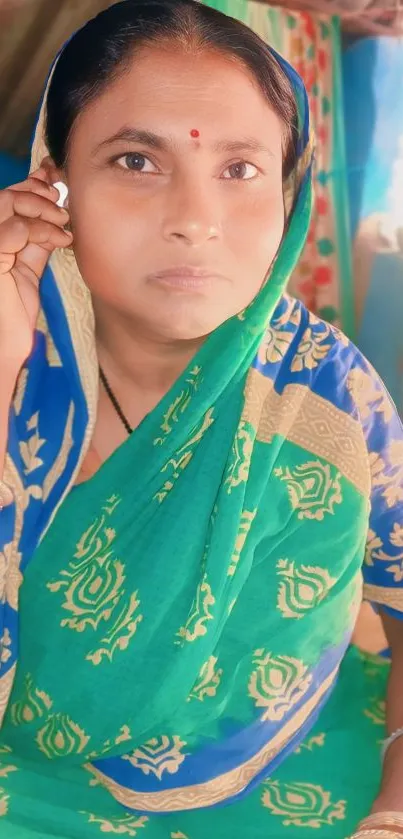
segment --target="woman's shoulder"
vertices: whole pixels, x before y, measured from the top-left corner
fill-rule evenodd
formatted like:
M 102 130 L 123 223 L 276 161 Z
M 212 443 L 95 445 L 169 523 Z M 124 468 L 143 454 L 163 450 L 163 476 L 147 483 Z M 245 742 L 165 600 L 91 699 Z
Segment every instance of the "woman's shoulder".
M 270 321 L 253 365 L 261 374 L 272 379 L 275 390 L 281 394 L 291 387 L 294 393 L 302 389 L 309 391 L 322 401 L 324 410 L 327 403 L 363 422 L 375 405 L 385 413 L 385 418 L 393 413 L 394 407 L 378 375 L 369 362 L 349 338 L 337 327 L 318 317 L 307 309 L 302 302 L 288 295 L 283 295 Z
M 285 293 L 281 298 L 271 318 L 261 346 L 261 352 L 266 352 L 266 361 L 276 363 L 286 358 L 289 362 L 292 355 L 292 368 L 296 373 L 305 370 L 317 370 L 331 352 L 333 356 L 339 351 L 345 359 L 347 354 L 353 359 L 361 356 L 360 352 L 350 339 L 336 326 L 319 317 L 311 311 L 299 300 Z

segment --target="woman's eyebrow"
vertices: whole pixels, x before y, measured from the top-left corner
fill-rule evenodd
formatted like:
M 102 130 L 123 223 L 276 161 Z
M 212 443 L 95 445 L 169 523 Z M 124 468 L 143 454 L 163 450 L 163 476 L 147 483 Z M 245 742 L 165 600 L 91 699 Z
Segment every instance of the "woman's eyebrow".
M 219 152 L 234 152 L 251 151 L 269 154 L 271 157 L 275 157 L 273 151 L 268 147 L 255 138 L 246 137 L 235 140 L 224 140 L 214 143 L 213 150 Z
M 95 153 L 106 146 L 108 146 L 120 141 L 138 143 L 152 147 L 159 150 L 167 150 L 170 144 L 168 139 L 147 130 L 125 126 L 113 135 L 104 140 L 95 147 Z
M 105 147 L 120 141 L 121 142 L 137 143 L 148 146 L 161 151 L 167 151 L 173 144 L 172 139 L 167 138 L 145 129 L 124 126 L 117 132 L 104 140 L 96 146 L 95 153 Z M 220 140 L 213 144 L 213 151 L 217 152 L 238 153 L 236 152 L 248 151 L 264 153 L 274 157 L 273 151 L 268 147 L 255 138 L 245 137 L 246 138 Z M 201 135 L 200 140 L 204 139 Z

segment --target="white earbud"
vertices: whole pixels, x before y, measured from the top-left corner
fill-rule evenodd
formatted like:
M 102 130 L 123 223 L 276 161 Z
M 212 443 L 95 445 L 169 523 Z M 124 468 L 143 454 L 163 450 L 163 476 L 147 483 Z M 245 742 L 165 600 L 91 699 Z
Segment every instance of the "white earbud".
M 64 207 L 66 200 L 68 196 L 68 187 L 64 183 L 60 181 L 53 184 L 54 187 L 58 190 L 59 194 L 59 198 L 56 203 L 58 207 Z

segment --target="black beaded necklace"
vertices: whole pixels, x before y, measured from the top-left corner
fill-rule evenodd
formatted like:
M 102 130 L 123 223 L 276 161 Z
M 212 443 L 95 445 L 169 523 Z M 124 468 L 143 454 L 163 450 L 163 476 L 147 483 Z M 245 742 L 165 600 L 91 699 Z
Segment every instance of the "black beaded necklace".
M 109 398 L 127 433 L 129 435 L 134 431 L 127 419 L 121 408 L 119 403 L 114 394 L 111 388 L 103 370 L 99 364 L 99 368 L 100 378 L 102 383 Z

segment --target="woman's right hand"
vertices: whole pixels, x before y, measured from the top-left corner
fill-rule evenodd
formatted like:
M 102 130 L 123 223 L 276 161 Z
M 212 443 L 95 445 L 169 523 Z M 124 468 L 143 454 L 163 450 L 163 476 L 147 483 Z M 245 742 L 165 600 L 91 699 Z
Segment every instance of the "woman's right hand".
M 25 181 L 0 192 L 0 369 L 16 376 L 32 349 L 33 335 L 39 310 L 39 283 L 50 255 L 55 248 L 69 246 L 72 242 L 72 234 L 63 229 L 69 220 L 68 212 L 56 205 L 60 193 L 49 182 L 47 168 L 41 167 Z

